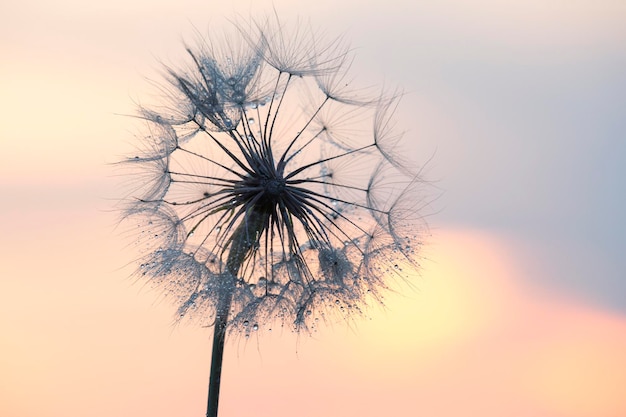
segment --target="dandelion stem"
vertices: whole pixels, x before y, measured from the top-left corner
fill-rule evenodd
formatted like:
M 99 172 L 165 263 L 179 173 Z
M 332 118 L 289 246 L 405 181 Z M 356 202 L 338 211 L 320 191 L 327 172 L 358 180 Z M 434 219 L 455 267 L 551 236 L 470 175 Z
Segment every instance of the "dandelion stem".
M 211 366 L 209 384 L 209 388 L 206 417 L 217 417 L 222 365 L 225 342 L 225 333 L 232 296 L 232 291 L 222 297 L 219 302 L 215 323 L 214 330 L 212 347 Z
M 217 307 L 213 338 L 208 400 L 206 417 L 217 417 L 222 365 L 227 323 L 233 296 L 234 284 L 241 268 L 249 255 L 250 251 L 258 245 L 260 236 L 267 223 L 267 217 L 253 209 L 246 213 L 234 232 L 228 244 L 230 248 L 226 264 L 227 273 L 224 280 L 231 278 L 232 282 L 225 282 L 224 286 L 227 290 L 220 296 Z

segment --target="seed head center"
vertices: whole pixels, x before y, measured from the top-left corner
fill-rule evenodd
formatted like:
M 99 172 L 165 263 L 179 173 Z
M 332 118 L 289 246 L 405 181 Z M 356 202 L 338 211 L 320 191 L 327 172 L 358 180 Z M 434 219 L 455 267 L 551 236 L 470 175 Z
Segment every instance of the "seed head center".
M 285 180 L 281 178 L 269 178 L 263 180 L 263 186 L 266 192 L 269 196 L 276 197 L 280 196 L 283 192 L 285 188 Z

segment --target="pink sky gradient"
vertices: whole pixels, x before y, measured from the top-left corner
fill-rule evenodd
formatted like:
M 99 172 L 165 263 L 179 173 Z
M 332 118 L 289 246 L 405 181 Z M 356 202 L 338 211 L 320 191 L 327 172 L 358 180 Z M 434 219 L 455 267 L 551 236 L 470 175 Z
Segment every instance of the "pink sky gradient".
M 297 339 L 287 331 L 231 342 L 226 352 L 221 405 L 223 415 L 252 416 L 377 416 L 384 414 L 399 416 L 436 415 L 618 417 L 626 413 L 623 389 L 626 383 L 626 319 L 525 285 L 510 255 L 505 240 L 476 231 L 440 230 L 434 233 L 417 291 L 387 297 L 388 311 L 373 310 L 370 318 L 351 330 L 340 324 Z M 64 226 L 53 226 L 57 213 L 28 212 L 26 218 L 39 218 L 28 231 L 38 235 L 37 245 L 24 241 L 2 246 L 7 258 L 0 270 L 3 277 L 23 278 L 2 281 L 2 310 L 1 415 L 10 417 L 53 416 L 203 416 L 208 372 L 210 331 L 189 325 L 170 327 L 173 308 L 165 303 L 153 303 L 156 295 L 130 283 L 113 265 L 123 265 L 128 255 L 109 233 L 100 212 L 93 209 L 72 213 Z

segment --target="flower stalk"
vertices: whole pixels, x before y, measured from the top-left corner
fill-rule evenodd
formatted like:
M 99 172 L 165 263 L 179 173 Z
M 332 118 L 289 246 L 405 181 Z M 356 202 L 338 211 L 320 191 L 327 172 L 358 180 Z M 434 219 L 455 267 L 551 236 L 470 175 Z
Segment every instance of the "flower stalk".
M 217 306 L 213 337 L 208 399 L 206 417 L 217 417 L 223 357 L 229 313 L 233 295 L 231 291 L 225 291 L 220 297 Z M 233 234 L 230 244 L 231 248 L 226 264 L 226 272 L 235 280 L 244 261 L 254 247 L 258 245 L 258 236 L 262 234 L 264 222 L 261 215 L 253 210 L 240 224 Z
M 212 347 L 210 376 L 209 377 L 209 388 L 206 417 L 217 417 L 223 358 L 228 317 L 228 313 L 232 298 L 232 294 L 225 294 L 223 299 L 218 304 L 218 311 L 214 327 Z

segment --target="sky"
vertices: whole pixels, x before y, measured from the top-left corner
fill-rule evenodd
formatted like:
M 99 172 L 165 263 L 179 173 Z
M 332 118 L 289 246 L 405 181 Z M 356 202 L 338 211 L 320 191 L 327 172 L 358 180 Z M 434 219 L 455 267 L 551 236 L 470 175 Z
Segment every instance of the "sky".
M 188 324 L 172 325 L 174 308 L 129 279 L 133 250 L 116 227 L 115 204 L 121 180 L 110 164 L 122 158 L 141 129 L 129 115 L 147 96 L 163 62 L 174 62 L 184 54 L 183 41 L 237 16 L 260 16 L 277 10 L 283 20 L 302 18 L 332 34 L 343 34 L 356 50 L 351 73 L 366 84 L 400 86 L 406 92 L 396 118 L 405 132 L 406 156 L 424 166 L 436 197 L 425 211 L 431 234 L 425 237 L 424 261 L 414 289 L 386 296 L 387 309 L 375 309 L 355 328 L 337 324 L 307 336 L 286 332 L 230 342 L 226 347 L 220 412 L 225 416 L 460 416 L 616 417 L 626 415 L 626 259 L 626 223 L 620 214 L 625 213 L 626 143 L 626 3 L 615 0 L 583 1 L 530 0 L 526 2 L 478 0 L 338 2 L 234 1 L 118 1 L 98 2 L 28 0 L 0 4 L 0 413 L 6 417 L 203 416 L 205 411 L 211 331 Z

